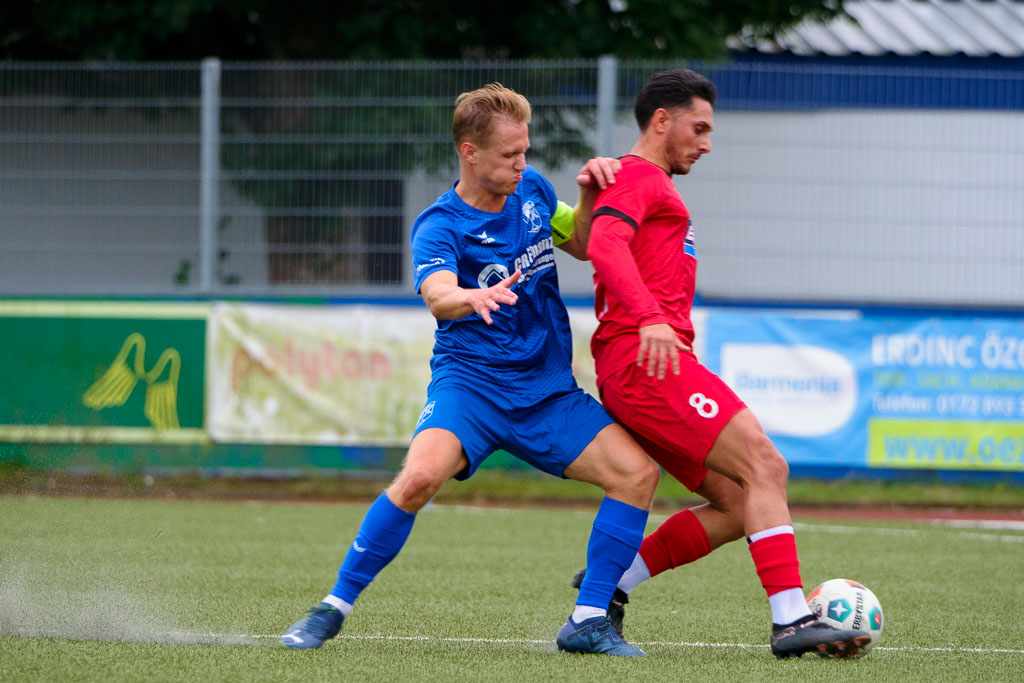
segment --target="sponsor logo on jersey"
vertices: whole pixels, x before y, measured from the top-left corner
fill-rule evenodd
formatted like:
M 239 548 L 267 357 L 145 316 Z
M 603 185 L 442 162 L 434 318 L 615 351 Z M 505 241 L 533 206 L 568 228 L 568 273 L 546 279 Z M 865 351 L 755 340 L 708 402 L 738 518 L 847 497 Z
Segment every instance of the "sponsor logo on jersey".
M 535 273 L 554 265 L 553 238 L 547 237 L 534 244 L 530 245 L 514 262 L 514 269 L 523 271 L 522 281 L 526 281 Z
M 478 283 L 480 288 L 487 288 L 498 284 L 503 280 L 511 276 L 507 267 L 501 264 L 493 263 L 487 265 L 478 276 Z
M 513 269 L 523 272 L 518 284 L 523 284 L 530 280 L 534 275 L 555 265 L 553 249 L 553 238 L 547 237 L 530 246 L 518 257 L 513 261 Z M 478 283 L 481 288 L 492 287 L 510 276 L 510 271 L 506 266 L 496 263 L 490 263 L 478 274 Z
M 696 258 L 696 253 L 694 237 L 694 230 L 692 220 L 688 219 L 687 233 L 686 234 L 684 244 L 684 250 L 685 254 L 692 256 Z
M 495 242 L 495 238 L 491 237 L 487 235 L 486 231 L 482 231 L 479 235 L 473 235 L 478 239 L 479 239 L 481 244 L 491 244 Z
M 415 265 L 416 270 L 417 274 L 425 268 L 431 267 L 436 265 L 440 265 L 445 263 L 444 259 L 440 257 L 434 257 L 423 263 Z

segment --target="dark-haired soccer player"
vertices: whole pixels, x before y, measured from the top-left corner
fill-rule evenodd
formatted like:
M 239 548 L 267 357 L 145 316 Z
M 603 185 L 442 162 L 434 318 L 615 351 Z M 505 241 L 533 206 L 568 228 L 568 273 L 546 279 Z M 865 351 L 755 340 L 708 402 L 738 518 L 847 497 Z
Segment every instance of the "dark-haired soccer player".
M 571 372 L 571 336 L 567 312 L 560 298 L 553 250 L 556 245 L 578 258 L 585 258 L 591 208 L 598 189 L 612 183 L 620 162 L 613 159 L 591 159 L 579 173 L 580 201 L 576 211 L 557 201 L 552 185 L 525 162 L 531 109 L 525 97 L 495 83 L 458 97 L 453 119 L 453 134 L 460 161 L 459 181 L 418 217 L 411 232 L 416 286 L 437 322 L 427 401 L 419 419 L 402 470 L 370 508 L 339 570 L 337 583 L 324 600 L 280 637 L 283 645 L 296 649 L 316 648 L 337 634 L 361 592 L 401 550 L 418 512 L 449 478 L 468 479 L 491 452 L 502 448 L 548 474 L 593 483 L 605 491 L 587 547 L 588 575 L 582 584 L 575 610 L 556 636 L 559 650 L 643 657 L 644 651 L 625 642 L 609 623 L 606 610 L 619 579 L 639 548 L 660 471 L 594 399 L 579 389 Z
M 709 80 L 687 69 L 660 72 L 649 79 L 635 101 L 635 114 L 641 133 L 630 153 L 624 157 L 615 183 L 600 193 L 595 206 L 588 251 L 595 270 L 597 329 L 591 340 L 601 398 L 607 410 L 626 427 L 648 454 L 684 485 L 708 499 L 707 504 L 675 514 L 645 539 L 637 556 L 621 580 L 609 609 L 621 630 L 622 605 L 636 584 L 665 570 L 694 561 L 723 544 L 746 534 L 754 565 L 770 601 L 773 625 L 770 650 L 779 658 L 797 656 L 809 651 L 850 657 L 869 641 L 868 633 L 835 629 L 811 616 L 804 598 L 795 542 L 786 497 L 788 466 L 748 408 L 721 379 L 700 364 L 691 349 L 694 334 L 690 316 L 695 289 L 697 259 L 690 215 L 672 181 L 672 176 L 687 174 L 700 157 L 710 152 L 716 89 Z

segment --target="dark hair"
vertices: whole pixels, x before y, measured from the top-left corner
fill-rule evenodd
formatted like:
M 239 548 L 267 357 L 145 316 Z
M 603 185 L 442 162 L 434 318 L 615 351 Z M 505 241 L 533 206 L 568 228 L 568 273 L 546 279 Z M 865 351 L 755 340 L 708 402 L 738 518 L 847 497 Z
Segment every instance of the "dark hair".
M 675 69 L 657 73 L 650 78 L 636 98 L 634 109 L 635 116 L 641 131 L 646 129 L 656 109 L 688 108 L 695 97 L 704 99 L 714 106 L 716 101 L 717 93 L 715 85 L 706 77 L 687 69 Z

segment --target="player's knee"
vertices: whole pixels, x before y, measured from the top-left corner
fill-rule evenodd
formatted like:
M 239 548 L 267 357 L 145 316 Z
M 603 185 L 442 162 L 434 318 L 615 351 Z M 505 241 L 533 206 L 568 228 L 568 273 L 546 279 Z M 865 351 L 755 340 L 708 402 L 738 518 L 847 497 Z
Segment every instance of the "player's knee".
M 788 464 L 771 442 L 766 435 L 762 437 L 749 451 L 751 468 L 755 479 L 763 483 L 784 487 L 788 479 L 789 469 Z
M 423 507 L 439 490 L 443 482 L 436 474 L 425 468 L 408 468 L 403 470 L 388 489 L 389 496 L 395 505 L 406 511 L 416 511 Z
M 637 468 L 637 475 L 638 485 L 646 490 L 654 491 L 659 481 L 661 472 L 659 466 L 648 458 L 643 458 L 642 465 Z
M 657 464 L 645 457 L 637 461 L 637 465 L 631 469 L 627 477 L 629 488 L 634 491 L 636 495 L 644 497 L 649 496 L 653 497 L 654 492 L 660 478 L 660 469 Z

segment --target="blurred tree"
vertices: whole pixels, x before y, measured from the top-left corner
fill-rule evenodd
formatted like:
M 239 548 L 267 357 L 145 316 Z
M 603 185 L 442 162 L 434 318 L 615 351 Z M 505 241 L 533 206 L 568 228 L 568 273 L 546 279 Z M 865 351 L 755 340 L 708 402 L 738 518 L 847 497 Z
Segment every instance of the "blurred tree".
M 7 59 L 74 59 L 151 60 L 192 59 L 215 55 L 225 60 L 268 59 L 567 58 L 612 54 L 625 58 L 713 58 L 725 56 L 725 39 L 745 28 L 756 35 L 769 36 L 808 17 L 826 18 L 842 12 L 842 0 L 547 0 L 527 3 L 520 0 L 377 0 L 359 3 L 331 0 L 5 0 L 0 6 L 0 56 Z

